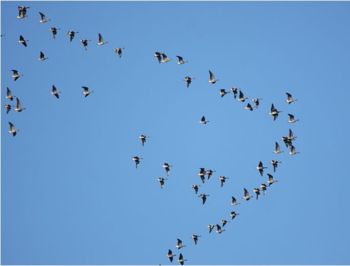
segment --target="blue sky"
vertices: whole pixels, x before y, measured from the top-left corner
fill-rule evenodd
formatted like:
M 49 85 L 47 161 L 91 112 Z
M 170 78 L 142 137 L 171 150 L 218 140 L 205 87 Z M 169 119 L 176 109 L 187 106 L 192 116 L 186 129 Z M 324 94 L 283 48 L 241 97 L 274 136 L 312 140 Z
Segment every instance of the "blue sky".
M 2 145 L 1 242 L 2 264 L 169 264 L 166 255 L 169 248 L 179 255 L 175 247 L 177 237 L 182 239 L 186 247 L 181 251 L 189 264 L 350 264 L 349 244 L 350 222 L 348 191 L 350 181 L 347 169 L 350 132 L 348 118 L 350 43 L 350 4 L 346 2 L 331 3 L 327 2 L 220 2 L 28 2 L 28 19 L 16 20 L 18 2 L 1 2 L 1 59 Z M 258 200 L 242 201 L 243 187 L 251 190 L 268 179 L 257 174 L 256 165 L 261 160 L 268 166 L 267 172 L 272 173 L 270 160 L 275 158 L 283 161 L 274 176 L 278 181 Z M 260 109 L 250 112 L 230 94 L 220 99 L 218 89 L 234 87 L 240 88 L 249 98 L 262 97 Z M 203 207 L 190 186 L 201 182 L 197 174 L 200 167 L 216 169 L 214 176 L 200 188 L 200 192 L 211 195 Z M 18 97 L 26 108 L 22 113 L 4 113 L 6 86 Z M 228 217 L 232 209 L 241 214 L 230 223 L 222 234 L 208 234 L 207 225 Z M 300 153 L 291 157 L 280 140 L 291 127 L 298 138 L 294 144 Z M 168 161 L 173 167 L 164 188 L 160 189 L 157 178 L 165 175 L 161 165 Z M 153 56 L 155 51 L 165 52 L 173 60 L 160 65 Z M 274 123 L 268 114 L 271 103 L 283 111 Z M 288 90 L 299 100 L 290 106 L 285 103 L 285 94 Z M 8 120 L 20 130 L 15 138 L 8 134 Z M 208 69 L 215 73 L 219 81 L 213 85 L 208 83 Z M 58 101 L 49 93 L 53 84 L 62 92 Z M 275 141 L 279 141 L 285 153 L 276 156 L 273 151 Z M 295 114 L 300 121 L 293 125 L 287 123 L 287 113 Z M 18 69 L 24 76 L 13 82 L 10 69 Z M 96 45 L 99 31 L 109 43 L 101 47 Z M 82 96 L 81 85 L 95 90 L 88 98 Z M 20 34 L 29 40 L 27 49 L 17 43 Z M 39 10 L 52 20 L 45 24 L 39 23 Z M 79 32 L 71 44 L 66 32 L 71 29 Z M 183 79 L 187 74 L 196 78 L 187 89 Z M 136 170 L 131 158 L 136 155 L 144 158 Z M 138 139 L 139 134 L 151 136 L 143 148 Z M 60 27 L 57 37 L 54 41 L 49 30 L 51 26 Z M 116 47 L 126 47 L 121 59 L 112 50 Z M 92 39 L 86 52 L 80 43 L 83 38 Z M 190 241 L 193 233 L 202 235 L 197 246 Z M 189 63 L 176 65 L 176 55 L 182 55 Z M 219 175 L 230 177 L 222 189 L 219 184 Z M 204 126 L 197 122 L 203 114 L 211 122 Z M 232 195 L 242 203 L 236 207 L 229 206 Z M 50 59 L 43 62 L 37 60 L 40 50 Z

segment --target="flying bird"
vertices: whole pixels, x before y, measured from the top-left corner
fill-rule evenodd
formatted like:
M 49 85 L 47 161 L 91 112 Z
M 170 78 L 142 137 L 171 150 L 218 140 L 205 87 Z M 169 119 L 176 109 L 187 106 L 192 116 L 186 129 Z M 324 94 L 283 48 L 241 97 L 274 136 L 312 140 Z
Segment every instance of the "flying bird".
M 278 142 L 275 142 L 275 147 L 273 152 L 276 154 L 279 154 L 283 152 L 282 150 L 281 152 L 280 146 Z
M 27 47 L 27 44 L 28 40 L 26 40 L 21 34 L 18 41 L 18 42 L 24 46 Z
M 165 162 L 164 161 L 162 168 L 163 166 L 163 169 L 165 170 L 167 177 L 169 174 L 170 168 L 172 167 L 169 163 Z
M 193 184 L 192 186 L 193 190 L 194 188 L 195 194 L 197 194 L 199 189 L 199 185 L 195 184 Z
M 52 19 L 46 18 L 45 14 L 44 14 L 41 12 L 39 12 L 40 18 L 40 23 L 45 23 L 50 21 Z
M 12 108 L 10 104 L 5 104 L 4 107 L 6 111 L 6 115 L 7 114 L 10 112 L 11 108 Z
M 271 163 L 273 167 L 273 171 L 275 172 L 277 168 L 279 163 L 281 163 L 281 161 L 273 160 L 271 160 Z
M 214 84 L 218 81 L 212 71 L 209 70 L 209 78 L 208 82 L 212 84 Z
M 184 259 L 183 255 L 181 254 L 183 253 L 180 253 L 178 258 L 178 262 L 180 265 L 184 265 L 184 262 L 188 260 Z
M 86 51 L 87 49 L 88 45 L 88 41 L 89 42 L 92 40 L 85 39 L 81 39 L 80 41 L 83 46 Z
M 162 57 L 161 53 L 159 52 L 155 52 L 154 55 L 155 58 L 156 56 L 156 60 L 157 59 L 159 63 L 161 63 Z
M 289 105 L 290 104 L 294 102 L 298 100 L 296 99 L 294 99 L 292 95 L 293 94 L 291 94 L 287 92 L 286 93 L 287 97 L 286 101 Z
M 192 236 L 192 240 L 193 240 L 195 245 L 197 245 L 199 237 L 202 237 L 200 235 L 194 234 Z
M 220 93 L 221 98 L 225 96 L 227 94 L 231 92 L 224 90 L 226 89 L 220 89 L 219 93 Z
M 238 92 L 238 88 L 233 87 L 232 86 L 231 91 L 233 94 L 235 100 L 237 97 Z
M 178 56 L 176 56 L 178 60 L 177 64 L 181 64 L 179 65 L 187 63 L 187 61 L 184 61 L 183 57 L 176 55 Z
M 117 47 L 119 48 L 115 48 L 114 51 L 120 59 L 122 57 L 122 55 L 124 48 L 123 48 Z
M 46 57 L 44 53 L 41 51 L 40 52 L 38 60 L 40 61 L 44 61 L 48 59 L 48 57 Z
M 253 107 L 257 109 L 259 107 L 260 103 L 260 101 L 263 99 L 261 98 L 253 98 L 252 101 L 253 102 L 255 106 Z
M 51 26 L 50 30 L 52 34 L 53 39 L 55 39 L 57 34 L 58 30 L 60 30 L 60 28 L 52 27 Z
M 76 31 L 71 30 L 67 32 L 67 34 L 69 37 L 70 42 L 72 42 L 72 41 L 77 33 L 78 33 L 80 32 Z
M 280 112 L 282 112 L 282 111 L 277 110 L 274 105 L 275 104 L 271 104 L 270 112 L 269 113 L 273 118 L 274 122 L 276 120 Z
M 22 105 L 18 97 L 16 97 L 16 105 L 14 111 L 19 112 L 21 112 L 27 108 L 22 107 Z
M 83 92 L 84 97 L 86 97 L 90 95 L 93 91 L 94 90 L 91 90 L 87 87 L 86 86 L 82 86 Z
M 260 194 L 260 189 L 258 188 L 254 188 L 253 191 L 256 195 L 256 199 L 257 201 Z
M 204 125 L 210 122 L 211 121 L 206 120 L 205 116 L 202 116 L 199 122 L 199 123 Z
M 31 8 L 30 7 L 22 6 L 18 6 L 18 13 L 17 18 L 20 19 L 24 19 L 24 18 L 28 16 L 26 15 L 27 9 Z
M 211 196 L 209 194 L 205 194 L 203 193 L 198 196 L 199 197 L 202 199 L 202 205 L 204 205 L 206 201 L 208 196 Z
M 158 180 L 159 183 L 161 188 L 162 189 L 165 183 L 165 181 L 166 179 L 162 177 L 159 177 Z
M 171 249 L 169 249 L 167 255 L 168 258 L 170 262 L 173 262 L 173 260 L 176 255 L 174 255 Z
M 139 138 L 141 142 L 141 143 L 143 147 L 148 137 L 146 135 L 142 134 L 139 136 Z
M 192 82 L 192 78 L 189 76 L 185 76 L 184 80 L 187 88 L 189 87 Z
M 268 186 L 270 186 L 274 183 L 278 182 L 278 180 L 275 180 L 273 176 L 272 175 L 268 173 L 267 176 L 268 174 Z
M 245 188 L 244 187 L 244 192 L 243 199 L 247 201 L 250 200 L 251 197 L 247 189 Z
M 245 107 L 246 110 L 253 111 L 253 108 L 250 103 L 247 103 L 247 105 Z
M 103 37 L 102 37 L 101 33 L 98 33 L 98 41 L 97 45 L 102 46 L 100 45 L 104 45 L 108 43 L 108 41 L 104 41 Z
M 295 119 L 295 116 L 292 114 L 288 114 L 288 122 L 290 123 L 294 123 L 298 121 L 299 121 L 299 119 Z
M 208 228 L 210 234 L 215 227 L 215 225 L 210 224 L 209 223 Z
M 211 169 L 207 169 L 209 170 L 206 170 L 207 178 L 207 180 L 209 180 L 213 174 L 215 172 L 217 172 Z
M 267 185 L 263 183 L 263 184 L 260 185 L 260 188 L 263 193 L 264 195 L 267 189 Z
M 223 219 L 222 218 L 221 222 L 223 228 L 228 222 L 227 220 Z
M 263 176 L 263 173 L 264 169 L 268 168 L 266 167 L 264 167 L 262 162 L 261 161 L 257 164 L 259 165 L 256 167 L 260 175 Z
M 18 79 L 22 76 L 24 76 L 17 71 L 19 70 L 13 70 L 15 69 L 11 70 L 12 72 L 12 77 L 14 80 L 15 81 Z
M 220 234 L 226 230 L 224 229 L 218 224 L 214 225 L 216 226 L 216 232 Z
M 231 205 L 234 206 L 239 204 L 241 203 L 237 202 L 236 198 L 233 196 L 231 196 Z
M 295 155 L 301 152 L 296 151 L 296 149 L 294 145 L 290 145 L 289 150 L 289 154 L 291 155 Z
M 220 183 L 220 187 L 224 187 L 223 186 L 227 179 L 229 179 L 229 178 L 225 176 L 221 176 L 219 177 Z
M 198 175 L 201 179 L 202 183 L 205 183 L 205 178 L 206 172 L 205 168 L 200 168 Z
M 230 215 L 232 221 L 235 217 L 236 219 L 237 214 L 238 215 L 240 214 L 235 212 L 236 211 L 232 211 L 231 210 Z
M 9 131 L 8 131 L 13 137 L 16 136 L 18 130 L 16 130 L 15 126 L 10 122 L 8 122 L 9 126 Z
M 161 61 L 159 62 L 164 63 L 166 63 L 170 61 L 171 60 L 166 54 L 162 53 L 161 54 Z
M 141 159 L 144 159 L 139 157 L 139 156 L 133 156 L 132 159 L 135 163 L 135 168 L 137 168 L 140 163 Z
M 183 243 L 181 239 L 177 238 L 176 248 L 179 249 L 186 247 Z
M 55 85 L 52 85 L 51 95 L 52 94 L 54 96 L 58 99 L 59 99 L 60 90 L 59 92 Z
M 245 97 L 243 92 L 240 90 L 239 89 L 238 101 L 243 102 L 245 102 L 246 99 L 248 99 L 248 97 Z
M 13 98 L 12 93 L 9 87 L 7 87 L 6 95 L 6 99 L 10 100 L 11 102 L 14 98 L 14 96 Z

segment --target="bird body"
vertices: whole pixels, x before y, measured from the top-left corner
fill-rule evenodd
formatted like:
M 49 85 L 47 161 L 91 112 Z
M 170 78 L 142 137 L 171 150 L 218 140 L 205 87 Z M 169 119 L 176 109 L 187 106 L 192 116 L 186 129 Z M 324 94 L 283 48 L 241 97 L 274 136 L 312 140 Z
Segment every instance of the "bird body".
M 92 91 L 86 86 L 82 86 L 83 92 L 84 97 L 86 97 L 90 95 L 93 91 Z
M 21 103 L 19 99 L 19 98 L 16 97 L 16 105 L 14 111 L 19 112 L 21 112 L 26 109 L 24 107 L 23 108 Z
M 240 90 L 239 89 L 238 100 L 238 101 L 243 102 L 245 102 L 246 99 L 248 99 L 248 97 L 245 97 L 243 92 Z
M 52 34 L 53 39 L 55 39 L 58 31 L 59 29 L 60 28 L 52 27 L 51 26 L 50 30 Z
M 187 88 L 189 87 L 192 82 L 192 78 L 189 76 L 185 76 L 184 80 Z
M 22 76 L 24 76 L 18 72 L 18 71 L 13 69 L 12 71 L 11 69 L 12 73 L 12 77 L 14 80 L 15 81 L 21 77 Z
M 7 87 L 6 94 L 6 99 L 10 100 L 11 102 L 14 98 L 14 96 L 13 98 L 12 93 L 9 87 Z
M 123 50 L 124 48 L 117 47 L 119 48 L 115 48 L 114 51 L 118 56 L 120 59 L 122 56 Z
M 16 136 L 17 132 L 17 131 L 14 125 L 10 122 L 8 122 L 9 126 L 9 131 L 8 131 L 13 137 Z
M 98 33 L 98 40 L 97 45 L 102 46 L 100 45 L 104 45 L 108 43 L 108 41 L 104 41 L 103 37 L 101 33 Z
M 202 237 L 200 235 L 194 234 L 192 236 L 192 240 L 193 240 L 195 245 L 197 245 L 199 237 Z
M 176 56 L 178 60 L 177 64 L 181 64 L 179 65 L 184 64 L 188 61 L 186 61 L 184 60 L 182 56 L 177 56 L 179 55 Z
M 138 156 L 133 156 L 132 159 L 135 163 L 135 168 L 137 168 L 140 163 L 140 162 L 142 158 L 141 158 Z
M 280 112 L 282 112 L 282 111 L 277 110 L 274 105 L 275 104 L 271 104 L 270 112 L 269 113 L 273 118 L 274 122 L 276 120 Z
M 168 163 L 167 162 L 163 163 L 163 166 L 162 166 L 165 171 L 167 176 L 168 176 L 171 168 L 172 166 Z
M 211 196 L 209 194 L 205 194 L 203 193 L 198 196 L 199 197 L 202 199 L 202 205 L 204 205 L 206 201 L 208 196 Z
M 281 163 L 281 161 L 273 160 L 271 160 L 271 163 L 273 167 L 273 171 L 275 172 L 277 168 L 279 163 Z
M 257 164 L 259 165 L 256 167 L 261 177 L 262 175 L 263 177 L 263 173 L 264 169 L 268 168 L 266 167 L 264 167 L 262 162 L 261 161 Z
M 209 70 L 209 78 L 208 82 L 212 84 L 214 84 L 218 81 L 212 71 Z
M 169 249 L 167 255 L 168 258 L 170 262 L 172 262 L 174 257 L 177 255 L 174 255 L 171 249 Z
M 247 201 L 250 200 L 251 197 L 247 189 L 245 188 L 244 187 L 244 192 L 243 199 Z
M 57 98 L 58 99 L 59 99 L 59 95 L 60 93 L 56 87 L 57 86 L 53 85 L 52 86 L 51 94 Z
M 40 61 L 44 61 L 48 59 L 48 57 L 46 57 L 44 53 L 41 51 L 40 52 L 38 60 Z
M 268 174 L 268 186 L 270 186 L 275 183 L 279 181 L 277 179 L 276 181 L 272 175 L 268 173 L 267 176 Z
M 281 152 L 280 146 L 278 142 L 275 142 L 275 147 L 274 152 L 275 154 L 279 154 L 283 152 L 282 150 Z
M 201 124 L 205 125 L 211 121 L 206 120 L 205 116 L 202 116 L 199 122 Z
M 27 43 L 28 39 L 27 41 L 21 34 L 20 36 L 18 42 L 24 46 L 27 47 Z
M 50 21 L 52 19 L 46 18 L 45 14 L 44 14 L 41 12 L 39 12 L 40 17 L 40 21 L 38 22 L 43 23 L 45 23 Z
M 296 99 L 294 99 L 292 95 L 293 94 L 291 94 L 287 92 L 286 93 L 287 97 L 286 101 L 289 105 L 290 104 L 294 102 L 298 100 Z
M 299 121 L 299 119 L 295 119 L 295 116 L 292 114 L 288 114 L 288 122 L 290 123 L 294 123 L 298 121 Z

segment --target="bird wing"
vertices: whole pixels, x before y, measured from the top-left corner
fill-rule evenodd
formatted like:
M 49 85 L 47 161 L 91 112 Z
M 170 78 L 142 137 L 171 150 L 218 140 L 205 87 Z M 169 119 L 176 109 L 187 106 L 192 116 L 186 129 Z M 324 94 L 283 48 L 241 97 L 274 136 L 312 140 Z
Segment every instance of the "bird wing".
M 45 15 L 41 12 L 39 12 L 41 19 L 42 20 L 46 19 L 45 18 Z
M 103 42 L 103 38 L 101 34 L 99 32 L 98 35 L 98 39 L 101 44 Z

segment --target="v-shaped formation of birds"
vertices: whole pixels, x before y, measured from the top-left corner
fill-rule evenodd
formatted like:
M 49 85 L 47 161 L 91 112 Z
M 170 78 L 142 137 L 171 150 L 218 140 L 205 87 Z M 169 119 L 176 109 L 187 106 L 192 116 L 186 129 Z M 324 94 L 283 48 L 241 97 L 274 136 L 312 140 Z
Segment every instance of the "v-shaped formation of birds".
M 193 193 L 199 197 L 203 206 L 210 195 L 203 192 L 198 195 L 200 187 L 204 186 L 205 183 L 209 181 L 216 171 L 212 169 L 199 168 L 198 175 L 202 184 L 192 184 Z M 266 190 L 273 184 L 278 182 L 271 173 L 267 173 L 267 181 L 259 186 L 252 189 L 252 196 L 247 188 L 243 188 L 243 194 L 241 200 L 248 201 L 255 195 L 256 201 L 261 194 L 265 194 Z M 19 98 L 13 95 L 10 88 L 6 87 L 6 100 L 10 101 L 4 105 L 7 115 L 12 109 L 16 112 L 21 112 L 26 109 L 22 104 Z M 231 220 L 233 220 L 240 214 L 233 210 L 229 213 L 229 217 L 214 224 L 208 224 L 207 229 L 209 234 L 214 231 L 218 234 L 224 233 L 227 223 Z M 177 238 L 175 247 L 180 253 L 175 255 L 171 248 L 169 248 L 166 256 L 171 264 L 177 255 L 177 260 L 180 265 L 184 265 L 186 259 L 180 250 L 186 247 L 182 240 Z M 231 90 L 220 89 L 219 94 L 221 98 L 229 94 L 233 94 L 233 98 L 241 103 L 245 103 L 248 99 L 242 90 L 232 86 Z M 295 141 L 296 137 L 290 128 L 288 134 L 281 138 L 289 152 L 290 155 L 295 155 L 299 153 L 296 149 L 293 142 Z M 172 165 L 165 161 L 162 166 L 164 170 L 166 177 L 158 177 L 158 181 L 161 189 L 163 189 L 171 171 Z M 247 102 L 243 109 L 251 111 L 259 109 L 262 98 L 252 98 L 251 103 Z M 159 64 L 169 63 L 172 59 L 162 52 L 157 51 L 153 54 Z M 25 6 L 18 6 L 18 19 L 25 19 L 27 16 L 27 10 L 31 7 Z M 282 111 L 277 109 L 272 102 L 269 113 L 274 122 L 277 118 Z M 269 168 L 260 160 L 256 167 L 258 174 L 263 177 L 265 169 Z M 208 82 L 213 85 L 219 81 L 213 72 L 209 70 L 209 75 Z M 17 135 L 18 130 L 13 123 L 9 121 L 9 134 L 13 136 Z M 15 82 L 24 75 L 17 70 L 12 69 L 12 77 Z M 294 103 L 298 99 L 294 99 L 291 93 L 286 92 L 286 103 L 289 105 Z M 29 41 L 24 36 L 20 35 L 17 42 L 27 48 Z M 84 98 L 88 96 L 94 91 L 86 86 L 82 86 L 82 94 Z M 281 161 L 273 158 L 270 162 L 274 174 Z M 101 33 L 98 33 L 97 46 L 109 44 L 104 39 Z M 195 77 L 184 76 L 185 87 L 189 88 Z M 52 84 L 51 94 L 58 99 L 60 98 L 60 91 Z M 113 49 L 114 53 L 121 59 L 124 49 L 122 46 Z M 52 20 L 46 17 L 42 12 L 39 12 L 40 19 L 39 22 L 44 24 Z M 277 155 L 283 153 L 279 144 L 276 140 L 273 152 Z M 69 41 L 73 41 L 78 31 L 70 30 L 67 33 Z M 137 169 L 143 158 L 139 156 L 133 156 L 132 159 Z M 293 124 L 300 120 L 290 113 L 288 115 L 288 123 Z M 220 174 L 219 179 L 220 185 L 222 188 L 229 177 Z M 198 244 L 201 235 L 194 233 L 191 237 L 194 245 Z M 50 31 L 54 40 L 60 28 L 56 27 L 50 27 Z M 143 147 L 149 137 L 144 134 L 140 134 L 139 139 Z M 182 56 L 176 55 L 177 59 L 177 64 L 182 65 L 188 63 Z M 80 42 L 86 51 L 91 40 L 85 39 L 81 39 Z M 205 125 L 211 122 L 203 115 L 199 120 L 199 124 Z M 240 203 L 235 196 L 231 196 L 230 202 L 232 206 L 236 206 Z M 40 50 L 38 60 L 44 61 L 49 58 Z M 12 107 L 11 103 L 15 100 L 16 104 Z

